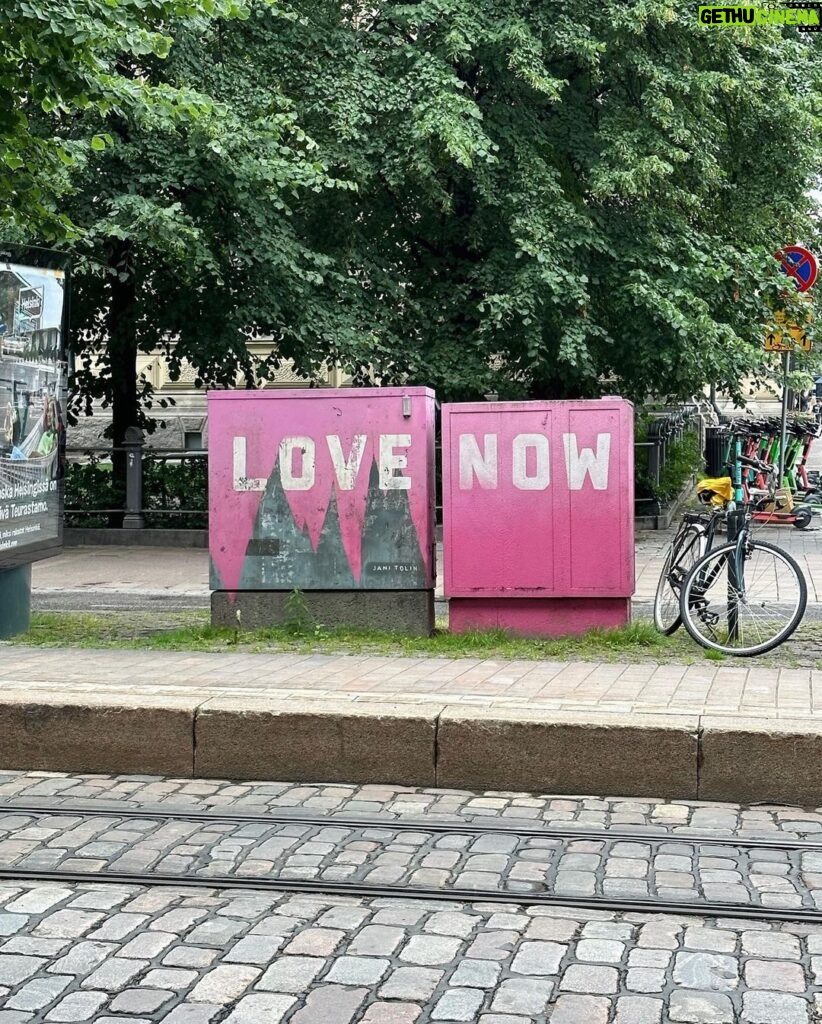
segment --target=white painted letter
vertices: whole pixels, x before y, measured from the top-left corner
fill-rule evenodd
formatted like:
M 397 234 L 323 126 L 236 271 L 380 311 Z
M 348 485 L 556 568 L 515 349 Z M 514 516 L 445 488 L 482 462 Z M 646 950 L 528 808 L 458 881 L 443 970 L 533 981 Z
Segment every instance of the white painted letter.
M 233 440 L 233 489 L 240 492 L 255 491 L 264 491 L 266 486 L 266 479 L 248 478 L 246 474 L 246 437 L 237 435 Z
M 283 489 L 287 491 L 303 491 L 311 489 L 315 480 L 315 443 L 310 437 L 284 437 L 279 446 L 279 455 L 280 475 Z M 295 451 L 300 451 L 302 458 L 301 472 L 299 476 L 294 474 L 293 464 Z
M 411 444 L 411 434 L 388 434 L 380 435 L 379 454 L 379 474 L 381 490 L 397 489 L 404 490 L 411 489 L 411 478 L 406 476 L 394 475 L 394 470 L 400 470 L 407 467 L 407 456 L 403 454 L 395 454 L 394 448 L 401 447 L 408 448 Z
M 329 452 L 339 486 L 341 490 L 352 490 L 358 475 L 364 452 L 365 444 L 367 439 L 367 435 L 355 435 L 352 442 L 351 450 L 348 460 L 344 458 L 340 438 L 336 435 L 327 435 L 326 439 L 328 444 Z
M 475 436 L 471 434 L 464 434 L 459 436 L 459 485 L 461 490 L 472 490 L 474 475 L 482 489 L 496 489 L 498 484 L 497 436 L 493 434 L 484 434 L 484 451 L 480 452 Z
M 520 434 L 515 437 L 513 443 L 513 471 L 512 475 L 514 487 L 525 490 L 542 490 L 548 487 L 550 480 L 550 459 L 548 438 L 542 434 Z M 531 478 L 527 474 L 527 448 L 534 448 L 536 455 L 536 472 Z
M 576 434 L 563 434 L 567 476 L 569 490 L 580 490 L 584 486 L 586 473 L 590 475 L 593 490 L 606 490 L 608 485 L 610 444 L 611 444 L 611 434 L 598 434 L 596 456 L 589 447 L 578 452 Z

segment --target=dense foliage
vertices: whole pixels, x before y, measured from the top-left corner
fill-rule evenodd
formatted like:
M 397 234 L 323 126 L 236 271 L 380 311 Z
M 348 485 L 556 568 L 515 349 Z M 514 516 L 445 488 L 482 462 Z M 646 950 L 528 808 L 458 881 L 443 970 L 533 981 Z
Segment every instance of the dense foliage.
M 689 396 L 708 381 L 732 391 L 760 365 L 763 325 L 782 301 L 773 253 L 781 244 L 813 237 L 810 189 L 819 172 L 820 37 L 785 26 L 699 26 L 695 8 L 660 0 L 528 4 L 515 0 L 354 0 L 284 0 L 274 8 L 252 1 L 249 18 L 204 17 L 244 13 L 240 5 L 176 0 L 13 0 L 0 14 L 0 140 L 0 159 L 24 172 L 11 205 L 19 231 L 42 235 L 49 186 L 38 152 L 83 152 L 60 209 L 79 261 L 77 317 L 86 359 L 77 377 L 81 398 L 97 396 L 114 405 L 114 440 L 153 400 L 147 381 L 135 383 L 135 353 L 164 344 L 174 375 L 184 357 L 195 364 L 201 383 L 230 384 L 241 370 L 250 384 L 286 357 L 310 380 L 327 360 L 340 363 L 360 379 L 433 384 L 444 399 L 483 395 L 557 397 L 609 394 Z M 244 342 L 255 331 L 275 340 L 268 365 L 252 366 Z M 28 69 L 14 92 L 11 82 L 20 66 Z

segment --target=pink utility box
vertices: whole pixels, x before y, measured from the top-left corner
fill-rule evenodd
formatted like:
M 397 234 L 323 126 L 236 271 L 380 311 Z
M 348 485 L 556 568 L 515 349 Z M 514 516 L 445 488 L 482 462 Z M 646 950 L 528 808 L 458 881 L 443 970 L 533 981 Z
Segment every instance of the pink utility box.
M 221 624 L 243 623 L 258 624 L 287 620 L 298 605 L 323 624 L 382 625 L 416 633 L 433 629 L 433 595 L 435 575 L 434 394 L 428 388 L 317 389 L 209 392 L 208 401 L 209 429 L 209 488 L 212 620 Z M 295 603 L 294 591 L 304 593 Z
M 623 399 L 613 398 L 591 401 L 448 404 L 442 408 L 444 568 L 451 630 L 503 628 L 523 634 L 552 636 L 583 632 L 594 627 L 617 627 L 630 621 L 630 602 L 634 589 L 633 406 Z

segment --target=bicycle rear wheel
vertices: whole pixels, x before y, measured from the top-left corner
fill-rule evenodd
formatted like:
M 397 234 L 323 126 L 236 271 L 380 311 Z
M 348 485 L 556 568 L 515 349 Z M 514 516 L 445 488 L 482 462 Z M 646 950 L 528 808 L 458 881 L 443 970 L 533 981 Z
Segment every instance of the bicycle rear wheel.
M 788 639 L 802 620 L 807 602 L 807 583 L 801 570 L 790 554 L 771 544 L 759 540 L 747 542 L 737 563 L 737 544 L 730 543 L 711 550 L 695 564 L 682 584 L 680 595 L 680 613 L 686 629 L 693 639 L 703 647 L 736 656 L 753 656 L 771 650 Z
M 658 631 L 666 635 L 671 635 L 679 628 L 681 621 L 679 595 L 682 583 L 692 567 L 704 553 L 706 541 L 704 532 L 696 527 L 690 527 L 683 532 L 681 536 L 675 537 L 668 549 L 662 571 L 656 589 L 653 611 L 654 624 Z

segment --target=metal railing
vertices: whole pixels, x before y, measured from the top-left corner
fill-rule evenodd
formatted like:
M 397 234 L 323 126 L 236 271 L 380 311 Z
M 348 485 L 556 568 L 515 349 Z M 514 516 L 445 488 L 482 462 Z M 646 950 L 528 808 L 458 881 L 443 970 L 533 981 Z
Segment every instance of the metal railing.
M 125 494 L 116 495 L 112 487 L 106 487 L 103 473 L 90 474 L 86 487 L 79 478 L 69 482 L 65 511 L 67 525 L 107 525 L 111 517 L 122 517 L 124 528 L 140 529 L 144 526 L 166 525 L 205 528 L 208 516 L 207 489 L 204 485 L 197 501 L 191 501 L 197 490 L 195 485 L 169 490 L 169 473 L 152 474 L 153 467 L 187 467 L 193 479 L 203 484 L 207 475 L 208 450 L 163 450 L 146 447 L 141 435 L 132 434 L 130 441 L 120 447 L 76 446 L 66 448 L 67 466 L 111 467 L 113 454 L 122 453 L 127 461 Z M 706 417 L 698 405 L 694 404 L 652 412 L 646 439 L 635 441 L 635 463 L 638 477 L 642 477 L 652 490 L 658 488 L 672 447 L 688 433 L 698 434 L 700 452 L 704 449 Z M 635 515 L 657 515 L 661 510 L 661 503 L 655 495 L 637 494 L 635 501 Z M 441 442 L 438 434 L 436 441 L 436 515 L 438 523 L 442 523 Z M 99 500 L 92 501 L 93 491 Z
M 706 422 L 706 417 L 698 405 L 688 404 L 679 407 L 653 411 L 645 440 L 635 441 L 635 463 L 637 475 L 642 474 L 652 490 L 658 489 L 673 446 L 682 441 L 686 434 L 696 435 L 700 452 L 704 451 Z M 662 511 L 662 503 L 656 494 L 646 495 L 635 494 L 635 515 L 656 515 Z
M 73 446 L 66 449 L 67 477 L 65 514 L 67 526 L 107 526 L 120 519 L 124 528 L 139 529 L 145 527 L 206 528 L 208 515 L 206 482 L 208 452 L 204 450 L 161 450 L 145 447 L 142 438 L 133 434 L 125 444 L 117 447 Z M 118 490 L 112 476 L 113 458 L 121 454 L 126 460 L 125 490 Z M 168 468 L 177 468 L 176 479 L 172 480 Z M 84 475 L 82 467 L 89 467 Z

